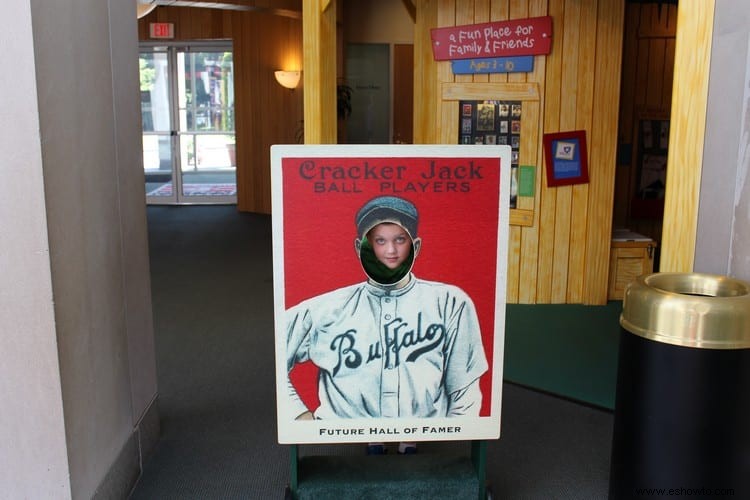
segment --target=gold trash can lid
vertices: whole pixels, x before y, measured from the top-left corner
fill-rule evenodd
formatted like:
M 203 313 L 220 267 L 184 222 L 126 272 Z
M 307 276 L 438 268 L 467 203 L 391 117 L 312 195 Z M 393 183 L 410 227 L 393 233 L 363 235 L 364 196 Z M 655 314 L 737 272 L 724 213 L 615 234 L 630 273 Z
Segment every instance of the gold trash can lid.
M 724 276 L 695 273 L 654 273 L 637 278 L 627 286 L 623 301 L 623 311 L 620 318 L 621 326 L 632 333 L 651 340 L 674 345 L 707 349 L 737 349 L 750 348 L 750 283 Z

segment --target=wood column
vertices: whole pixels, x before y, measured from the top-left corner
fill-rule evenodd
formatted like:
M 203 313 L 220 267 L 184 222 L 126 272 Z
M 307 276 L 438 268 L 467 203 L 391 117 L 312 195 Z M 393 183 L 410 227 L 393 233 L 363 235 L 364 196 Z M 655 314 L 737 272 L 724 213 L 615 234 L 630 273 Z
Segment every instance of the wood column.
M 715 0 L 694 0 L 680 3 L 678 9 L 668 162 L 663 226 L 662 247 L 659 272 L 692 272 L 695 250 L 707 108 L 709 75 Z
M 304 132 L 305 144 L 335 144 L 337 140 L 336 87 L 336 0 L 303 0 L 303 26 Z

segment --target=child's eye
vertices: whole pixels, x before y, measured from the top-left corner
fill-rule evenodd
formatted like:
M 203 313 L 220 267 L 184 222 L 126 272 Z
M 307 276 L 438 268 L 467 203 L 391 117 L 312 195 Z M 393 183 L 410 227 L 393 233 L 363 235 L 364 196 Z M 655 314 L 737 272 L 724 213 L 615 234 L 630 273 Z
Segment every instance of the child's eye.
M 375 243 L 379 245 L 383 245 L 385 242 L 386 241 L 382 238 L 376 238 L 375 241 Z

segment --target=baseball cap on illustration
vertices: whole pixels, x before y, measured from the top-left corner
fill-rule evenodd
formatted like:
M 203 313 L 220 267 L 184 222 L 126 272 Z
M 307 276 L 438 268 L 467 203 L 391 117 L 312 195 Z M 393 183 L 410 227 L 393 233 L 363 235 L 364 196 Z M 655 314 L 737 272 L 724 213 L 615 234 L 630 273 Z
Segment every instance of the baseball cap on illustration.
M 418 213 L 414 204 L 405 199 L 393 196 L 381 196 L 372 199 L 363 205 L 357 213 L 355 219 L 355 223 L 357 227 L 357 234 L 359 238 L 364 238 L 369 230 L 381 223 L 393 223 L 398 224 L 404 228 L 408 232 L 412 239 L 417 238 Z

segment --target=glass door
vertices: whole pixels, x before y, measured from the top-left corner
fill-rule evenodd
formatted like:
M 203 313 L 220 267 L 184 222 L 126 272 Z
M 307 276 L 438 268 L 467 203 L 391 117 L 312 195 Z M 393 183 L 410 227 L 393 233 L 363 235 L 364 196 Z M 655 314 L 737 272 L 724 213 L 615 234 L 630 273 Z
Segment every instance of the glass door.
M 214 45 L 142 46 L 140 55 L 141 97 L 143 128 L 143 155 L 148 203 L 174 204 L 203 203 L 236 203 L 236 160 L 235 149 L 233 63 L 231 45 Z

